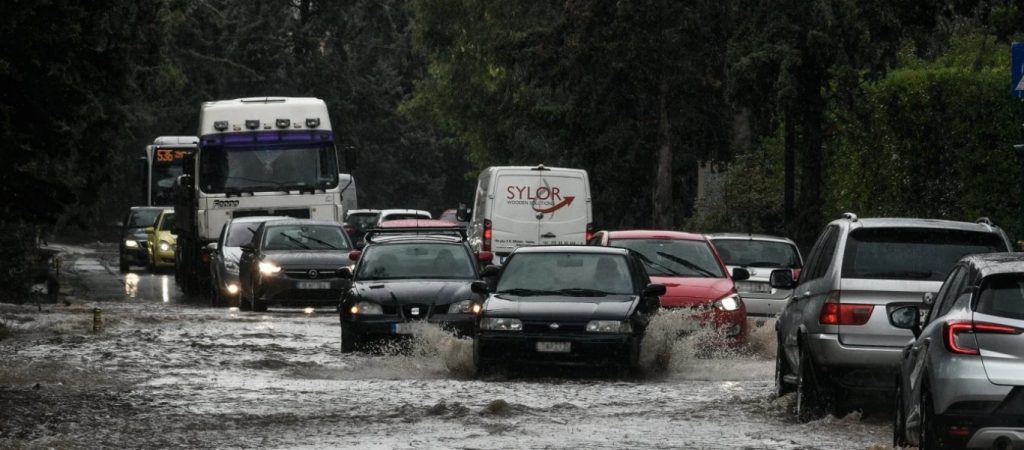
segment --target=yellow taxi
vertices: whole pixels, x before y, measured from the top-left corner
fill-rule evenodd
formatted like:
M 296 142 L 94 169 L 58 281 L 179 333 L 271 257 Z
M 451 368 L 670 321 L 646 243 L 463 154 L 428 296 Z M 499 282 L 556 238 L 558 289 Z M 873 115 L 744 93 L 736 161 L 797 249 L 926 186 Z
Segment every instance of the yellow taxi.
M 149 265 L 150 270 L 162 268 L 173 267 L 175 263 L 176 236 L 171 232 L 174 228 L 174 213 L 173 209 L 165 209 L 160 214 L 153 226 L 146 229 L 148 240 L 147 244 L 150 256 Z

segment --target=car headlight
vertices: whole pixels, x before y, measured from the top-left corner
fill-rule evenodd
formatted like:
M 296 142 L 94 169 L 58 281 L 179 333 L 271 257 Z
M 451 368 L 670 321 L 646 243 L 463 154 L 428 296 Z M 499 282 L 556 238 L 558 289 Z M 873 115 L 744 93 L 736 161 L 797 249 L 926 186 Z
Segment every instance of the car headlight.
M 165 252 L 170 250 L 172 245 L 165 241 L 160 241 L 158 245 L 160 250 Z
M 487 318 L 483 318 L 480 322 L 480 328 L 484 330 L 503 331 L 522 331 L 522 322 L 520 319 L 508 318 L 495 318 L 489 317 Z
M 225 261 L 224 265 L 227 272 L 233 275 L 238 275 L 239 271 L 239 268 L 237 263 L 233 261 Z
M 633 331 L 630 323 L 625 321 L 605 320 L 593 320 L 587 323 L 586 328 L 586 332 L 603 333 L 629 333 Z
M 450 305 L 448 310 L 448 314 L 456 314 L 461 313 L 463 314 L 474 313 L 474 314 L 479 312 L 480 308 L 479 304 L 474 304 L 472 300 L 463 300 Z
M 735 311 L 739 309 L 743 304 L 741 298 L 738 294 L 734 293 L 726 296 L 714 302 L 713 306 L 718 309 L 724 311 Z
M 138 245 L 137 241 L 133 240 L 125 240 L 124 244 L 126 248 L 136 248 L 139 246 Z
M 226 285 L 226 289 L 228 293 L 228 294 L 233 295 L 237 294 L 239 292 L 239 288 L 238 284 L 234 283 L 230 283 Z
M 260 262 L 258 266 L 261 273 L 265 275 L 270 275 L 275 274 L 281 272 L 282 268 L 279 266 L 270 262 Z
M 378 304 L 364 301 L 354 304 L 350 309 L 351 314 L 367 315 L 382 315 L 383 313 L 382 306 Z

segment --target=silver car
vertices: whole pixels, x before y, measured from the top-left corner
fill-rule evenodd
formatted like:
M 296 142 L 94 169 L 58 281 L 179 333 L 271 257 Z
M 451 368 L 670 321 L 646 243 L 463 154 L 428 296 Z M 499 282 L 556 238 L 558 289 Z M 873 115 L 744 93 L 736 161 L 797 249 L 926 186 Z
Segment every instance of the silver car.
M 751 276 L 748 280 L 735 282 L 736 286 L 746 306 L 748 316 L 774 317 L 781 313 L 792 294 L 792 289 L 777 289 L 769 286 L 769 278 L 772 271 L 779 269 L 788 269 L 793 271 L 794 279 L 798 279 L 803 262 L 800 252 L 795 243 L 788 238 L 764 235 L 725 233 L 707 235 L 728 267 L 730 273 L 737 268 L 745 268 Z
M 269 220 L 287 219 L 287 217 L 268 216 L 237 217 L 225 224 L 221 231 L 218 241 L 210 244 L 207 248 L 210 253 L 211 289 L 212 302 L 213 306 L 239 306 L 239 259 L 241 255 L 241 245 L 251 242 L 253 234 L 260 224 Z
M 799 421 L 808 421 L 827 413 L 839 415 L 845 412 L 852 390 L 891 390 L 903 347 L 912 337 L 910 331 L 894 327 L 889 321 L 887 310 L 899 306 L 921 303 L 923 293 L 937 291 L 952 267 L 965 255 L 1010 251 L 1010 244 L 1003 231 L 986 220 L 975 223 L 922 219 L 898 219 L 888 218 L 860 219 L 848 212 L 843 218 L 830 223 L 819 237 L 808 258 L 793 297 L 777 321 L 776 391 L 780 395 L 796 390 L 796 410 Z M 780 289 L 794 287 L 791 270 L 775 270 L 771 276 L 771 286 Z
M 936 295 L 926 294 L 927 315 L 922 319 L 924 308 L 916 304 L 889 308 L 890 322 L 896 327 L 911 330 L 916 338 L 903 349 L 897 385 L 896 410 L 894 417 L 894 446 L 904 446 L 909 443 L 928 449 L 951 448 L 1024 448 L 1024 308 L 1024 254 L 997 253 L 964 257 L 954 268 Z

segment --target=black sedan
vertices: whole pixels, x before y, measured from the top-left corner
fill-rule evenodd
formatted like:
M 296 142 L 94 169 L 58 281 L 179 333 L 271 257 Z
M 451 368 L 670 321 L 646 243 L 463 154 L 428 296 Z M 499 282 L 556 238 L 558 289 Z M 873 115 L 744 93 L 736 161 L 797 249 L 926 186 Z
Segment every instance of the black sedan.
M 289 306 L 337 306 L 341 295 L 349 286 L 349 280 L 337 277 L 337 269 L 348 264 L 352 245 L 340 223 L 305 219 L 284 219 L 264 222 L 256 229 L 251 242 L 242 246 L 242 255 L 239 260 L 240 303 L 242 308 L 257 311 L 265 311 L 270 304 Z
M 400 338 L 415 333 L 423 323 L 434 324 L 460 335 L 471 335 L 475 319 L 474 311 L 479 311 L 483 299 L 472 291 L 471 284 L 479 280 L 478 260 L 485 262 L 490 258 L 489 252 L 477 257 L 462 237 L 451 235 L 398 235 L 377 237 L 369 241 L 363 252 L 353 252 L 353 259 L 359 260 L 353 268 L 344 268 L 338 272 L 343 276 L 352 278 L 352 286 L 343 296 L 340 314 L 342 342 L 341 349 L 346 353 L 363 348 L 370 342 Z
M 478 372 L 497 365 L 551 364 L 565 365 L 607 366 L 628 370 L 636 369 L 640 345 L 650 319 L 660 308 L 659 296 L 665 293 L 664 285 L 651 284 L 641 261 L 630 250 L 607 247 L 553 246 L 520 248 L 510 256 L 503 268 L 494 291 L 485 302 L 479 316 L 474 343 L 474 359 Z M 485 285 L 478 283 L 473 286 L 476 291 L 487 290 Z

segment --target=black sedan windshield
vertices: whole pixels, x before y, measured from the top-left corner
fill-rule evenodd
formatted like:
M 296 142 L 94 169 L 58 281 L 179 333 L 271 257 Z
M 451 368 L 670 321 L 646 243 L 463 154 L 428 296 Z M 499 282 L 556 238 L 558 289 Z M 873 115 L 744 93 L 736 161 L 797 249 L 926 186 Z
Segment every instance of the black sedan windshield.
M 499 293 L 510 293 L 514 295 L 563 295 L 596 296 L 612 294 L 633 295 L 635 291 L 627 260 L 624 256 L 618 255 L 571 253 L 528 253 L 516 255 L 509 260 L 504 269 L 496 290 Z
M 693 240 L 667 239 L 618 239 L 611 242 L 612 246 L 630 249 L 640 254 L 650 276 L 707 277 L 720 278 L 725 276 L 709 245 L 705 241 Z
M 356 276 L 356 280 L 403 279 L 471 279 L 476 277 L 473 260 L 462 245 L 425 243 L 402 243 L 370 246 L 362 255 Z
M 280 226 L 268 227 L 264 239 L 264 250 L 348 250 L 349 246 L 343 230 L 340 226 L 318 225 L 302 225 L 288 226 Z

